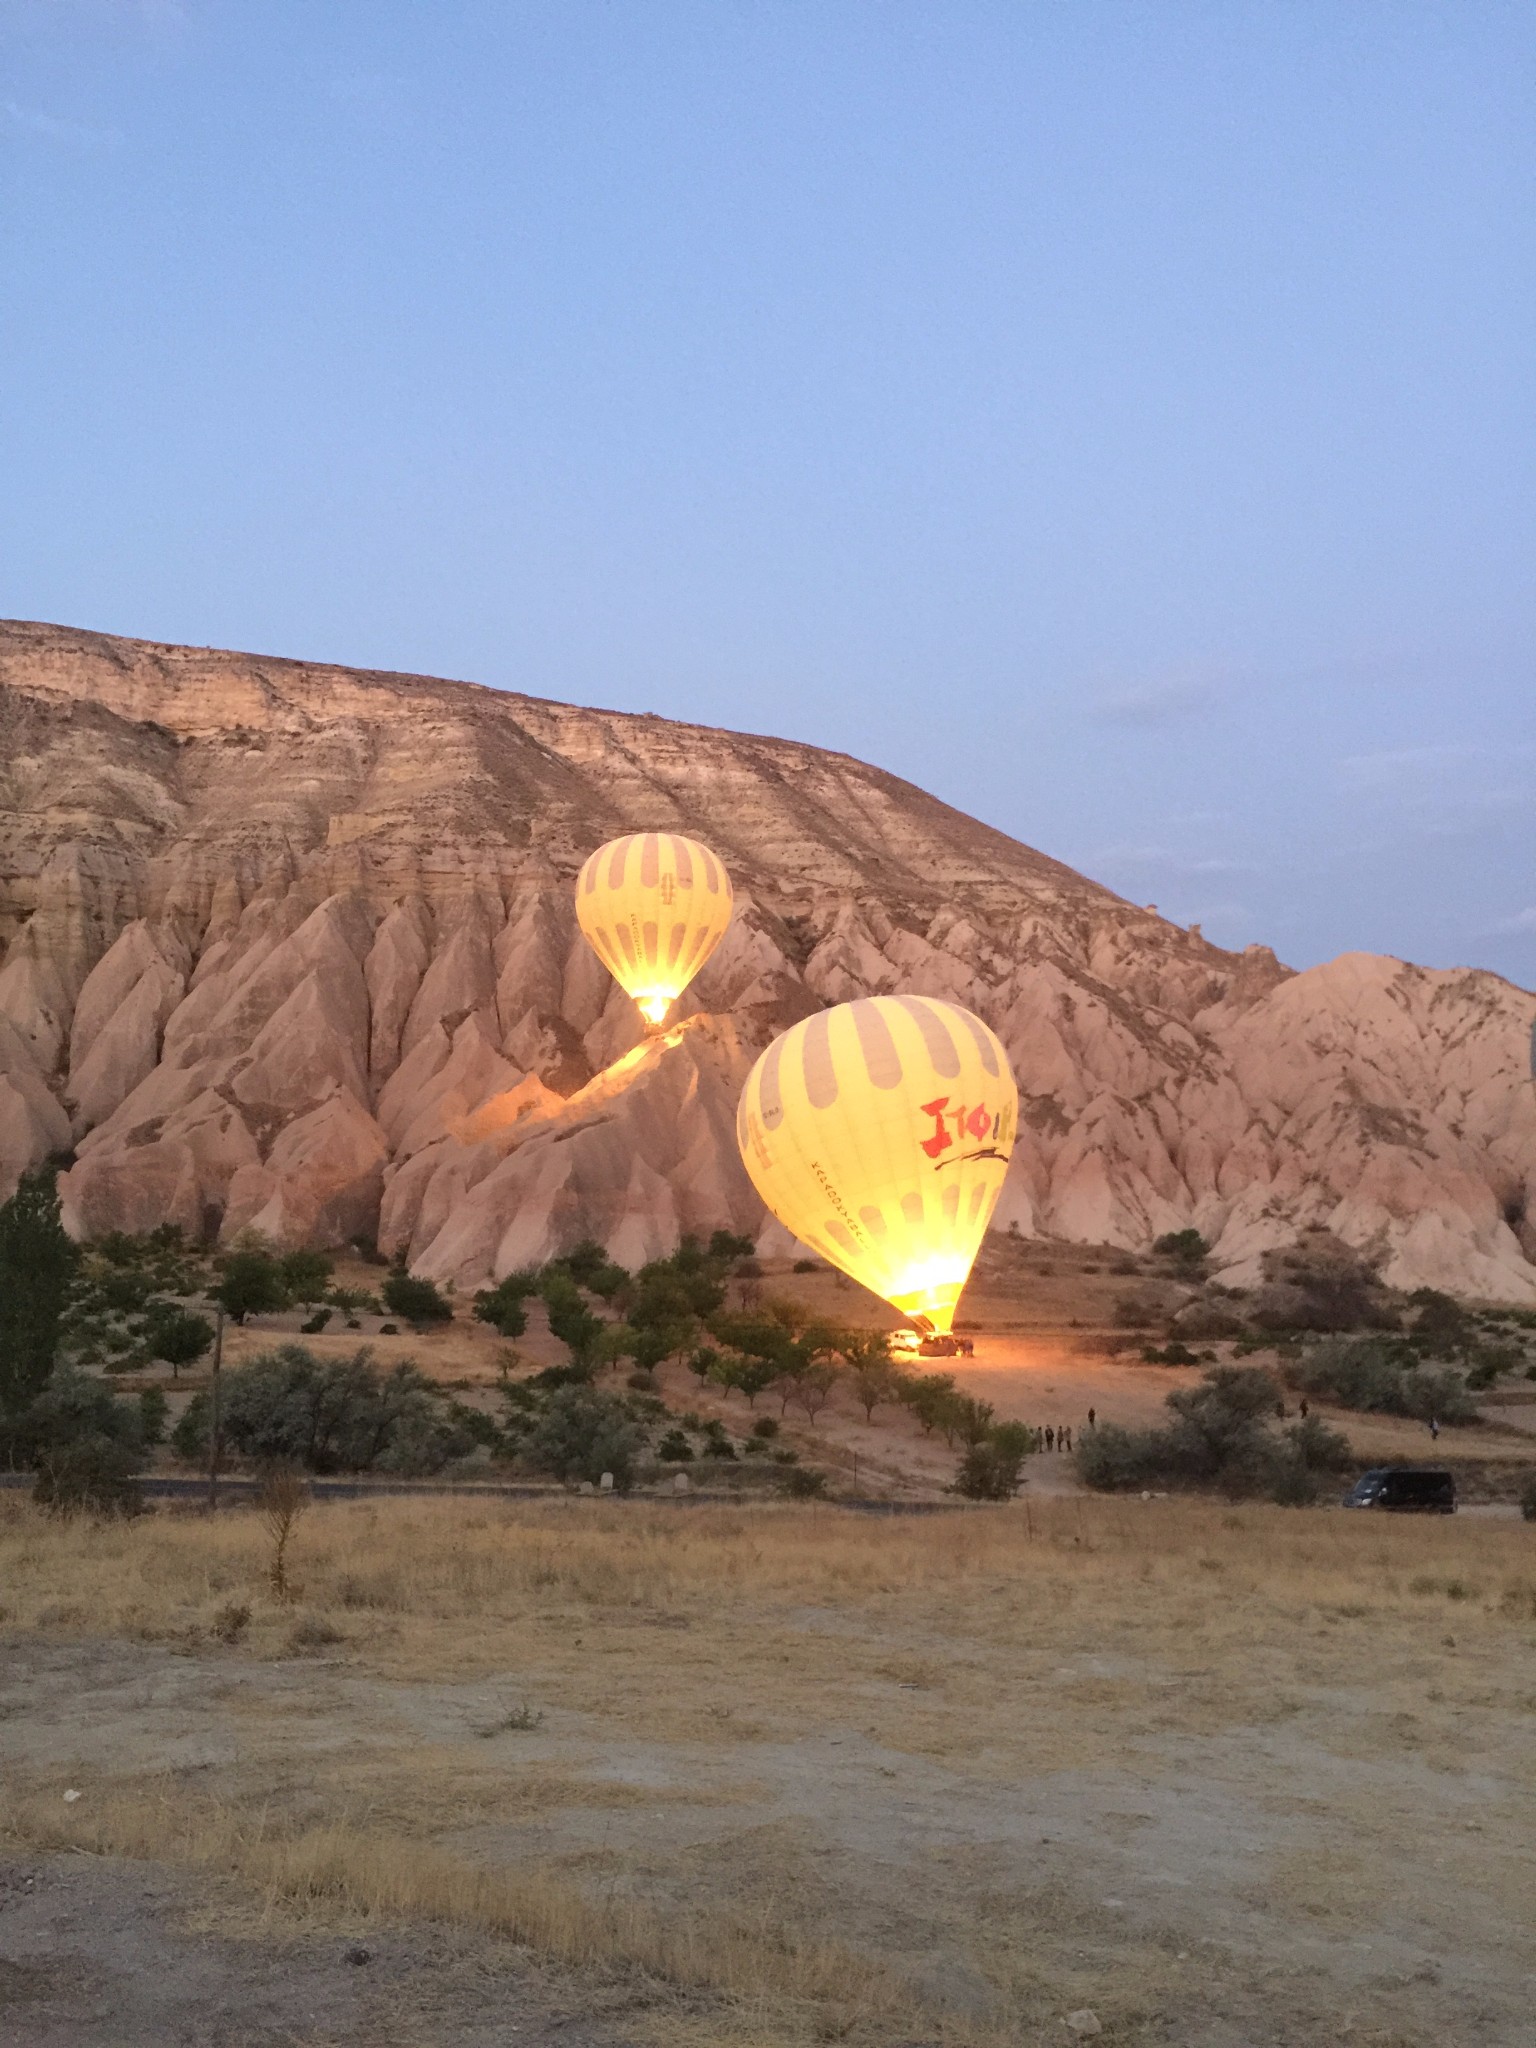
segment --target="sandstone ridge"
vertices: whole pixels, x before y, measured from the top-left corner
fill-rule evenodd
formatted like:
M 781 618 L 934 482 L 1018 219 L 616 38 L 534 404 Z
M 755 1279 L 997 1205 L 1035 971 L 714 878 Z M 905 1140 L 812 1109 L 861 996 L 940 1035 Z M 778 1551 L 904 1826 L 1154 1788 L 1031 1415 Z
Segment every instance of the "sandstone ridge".
M 1292 975 L 1264 947 L 1228 954 L 876 768 L 811 747 L 430 679 L 140 642 L 45 625 L 0 622 L 0 1190 L 32 1162 L 75 1149 L 62 1185 L 73 1230 L 142 1229 L 168 1218 L 203 1236 L 254 1226 L 288 1243 L 372 1236 L 431 1276 L 466 1285 L 595 1234 L 630 1264 L 716 1223 L 761 1233 L 766 1219 L 736 1159 L 731 1119 L 746 1067 L 774 1031 L 827 1003 L 902 988 L 957 999 L 987 1018 L 1009 1046 L 1021 1087 L 1022 1131 L 998 1223 L 1124 1246 L 1194 1222 L 1238 1279 L 1253 1274 L 1260 1251 L 1313 1221 L 1387 1252 L 1393 1281 L 1536 1301 L 1536 1112 L 1524 1064 L 1536 998 L 1485 972 L 1435 972 L 1364 954 Z M 656 826 L 685 829 L 720 849 L 738 886 L 738 919 L 663 1038 L 643 1043 L 634 1013 L 575 932 L 570 886 L 585 854 L 615 832 Z

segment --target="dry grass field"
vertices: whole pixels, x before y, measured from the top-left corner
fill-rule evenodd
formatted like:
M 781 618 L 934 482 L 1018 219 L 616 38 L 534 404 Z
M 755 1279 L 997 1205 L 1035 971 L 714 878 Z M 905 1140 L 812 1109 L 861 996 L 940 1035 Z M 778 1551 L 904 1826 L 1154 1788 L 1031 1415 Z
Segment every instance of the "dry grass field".
M 256 1514 L 54 1524 L 9 1498 L 0 1520 L 0 2042 L 114 2048 L 178 2039 L 253 2044 L 679 2043 L 681 2048 L 1071 2042 L 1066 2016 L 1092 2012 L 1105 2042 L 1233 2048 L 1320 2043 L 1513 2048 L 1532 2039 L 1536 1533 L 1514 1520 L 1406 1520 L 1171 1501 L 1054 1500 L 892 1519 L 832 1509 L 568 1500 L 541 1505 L 416 1501 L 314 1506 L 293 1538 L 294 1600 L 272 1599 Z

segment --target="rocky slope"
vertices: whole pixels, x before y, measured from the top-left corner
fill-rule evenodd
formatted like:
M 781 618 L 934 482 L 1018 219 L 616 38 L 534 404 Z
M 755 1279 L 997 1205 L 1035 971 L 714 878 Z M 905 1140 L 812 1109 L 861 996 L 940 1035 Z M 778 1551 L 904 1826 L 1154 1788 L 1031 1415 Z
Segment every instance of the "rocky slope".
M 1264 947 L 1230 955 L 884 773 L 818 749 L 427 679 L 131 641 L 43 625 L 0 623 L 0 1188 L 30 1162 L 75 1148 L 63 1186 L 73 1229 L 144 1228 L 168 1218 L 199 1234 L 256 1227 L 288 1242 L 373 1235 L 433 1276 L 469 1283 L 594 1233 L 631 1263 L 698 1227 L 764 1228 L 764 1215 L 736 1160 L 731 1115 L 747 1066 L 771 1033 L 826 1002 L 902 988 L 955 997 L 985 1017 L 1009 1044 L 1022 1092 L 1022 1132 L 999 1220 L 1025 1231 L 1130 1245 L 1193 1221 L 1242 1278 L 1264 1248 L 1310 1220 L 1390 1250 L 1392 1279 L 1536 1301 L 1536 1113 L 1524 1060 L 1536 999 L 1485 972 L 1441 973 L 1361 954 L 1292 975 Z M 587 851 L 619 830 L 685 829 L 723 852 L 738 888 L 738 919 L 664 1039 L 642 1043 L 634 1012 L 575 933 L 570 884 Z

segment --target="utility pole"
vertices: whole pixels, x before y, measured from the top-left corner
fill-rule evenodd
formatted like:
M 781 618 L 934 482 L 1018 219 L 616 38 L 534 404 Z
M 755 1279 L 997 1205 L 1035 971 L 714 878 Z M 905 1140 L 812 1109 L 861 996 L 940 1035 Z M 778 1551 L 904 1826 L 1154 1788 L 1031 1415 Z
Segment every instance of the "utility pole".
M 212 1372 L 210 1443 L 208 1483 L 208 1507 L 211 1514 L 218 1508 L 218 1474 L 222 1446 L 221 1379 L 222 1352 L 225 1320 L 225 1309 L 221 1303 L 216 1310 L 216 1328 Z

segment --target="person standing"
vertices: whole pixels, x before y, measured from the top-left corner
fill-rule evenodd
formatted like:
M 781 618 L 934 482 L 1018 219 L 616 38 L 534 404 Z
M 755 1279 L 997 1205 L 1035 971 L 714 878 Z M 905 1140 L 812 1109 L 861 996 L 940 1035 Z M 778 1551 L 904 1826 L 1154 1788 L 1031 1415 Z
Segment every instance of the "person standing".
M 1055 1433 L 1054 1426 L 1048 1425 L 1045 1430 L 1045 1445 L 1047 1452 L 1055 1452 Z
M 1096 1413 L 1095 1408 L 1091 1406 L 1087 1414 L 1087 1421 L 1089 1429 L 1092 1430 L 1096 1427 Z

